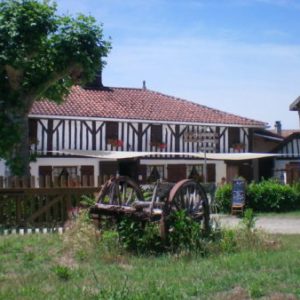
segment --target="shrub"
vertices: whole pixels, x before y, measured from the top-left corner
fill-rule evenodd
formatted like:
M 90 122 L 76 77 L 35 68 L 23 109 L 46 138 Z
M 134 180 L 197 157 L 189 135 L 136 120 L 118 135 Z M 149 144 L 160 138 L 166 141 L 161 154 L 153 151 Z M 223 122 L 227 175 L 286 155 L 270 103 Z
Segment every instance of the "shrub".
M 172 252 L 191 251 L 201 251 L 202 247 L 202 237 L 201 228 L 200 224 L 191 219 L 185 212 L 184 209 L 176 212 L 171 215 L 168 221 L 169 225 L 169 230 L 168 239 L 167 243 L 169 248 Z
M 253 210 L 254 209 L 248 208 L 247 208 L 244 213 L 243 219 L 242 220 L 242 224 L 244 225 L 246 230 L 251 231 L 253 230 L 255 226 L 256 220 Z
M 232 190 L 232 184 L 226 184 L 222 186 L 217 188 L 216 193 L 215 200 L 217 205 L 221 212 L 228 213 L 230 212 L 231 208 Z
M 252 208 L 256 211 L 263 211 L 267 212 L 274 211 L 287 211 L 295 209 L 299 207 L 299 204 L 297 200 L 297 194 L 295 190 L 291 186 L 287 185 L 283 185 L 274 180 L 265 180 L 258 183 L 251 183 L 247 188 L 247 202 L 248 206 Z
M 191 219 L 182 209 L 170 215 L 167 220 L 167 225 L 169 229 L 167 240 L 163 242 L 160 236 L 159 223 L 154 223 L 142 222 L 134 220 L 130 218 L 125 218 L 120 221 L 117 227 L 119 235 L 119 239 L 124 248 L 130 251 L 141 254 L 155 254 L 168 251 L 173 252 L 181 252 L 202 251 L 202 233 L 200 224 Z
M 117 226 L 117 230 L 119 235 L 119 239 L 123 247 L 128 250 L 137 253 L 156 253 L 161 251 L 162 247 L 162 243 L 160 238 L 159 233 L 158 225 L 154 223 L 146 223 L 135 220 L 129 217 L 121 219 Z
M 254 183 L 249 184 L 246 188 L 246 203 L 247 207 L 252 208 L 254 211 L 269 212 L 289 211 L 300 208 L 300 184 L 294 184 L 293 186 L 280 184 L 279 182 L 273 179 L 268 180 L 264 180 L 258 183 Z M 232 189 L 232 184 L 227 184 L 223 186 L 218 188 L 216 192 L 216 202 L 220 211 L 225 213 L 229 213 L 231 209 Z

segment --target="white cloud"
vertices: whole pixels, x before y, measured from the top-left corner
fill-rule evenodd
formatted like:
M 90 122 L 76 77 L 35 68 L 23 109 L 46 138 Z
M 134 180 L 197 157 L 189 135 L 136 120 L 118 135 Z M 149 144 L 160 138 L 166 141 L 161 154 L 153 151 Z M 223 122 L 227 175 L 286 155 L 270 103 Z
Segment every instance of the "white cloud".
M 288 111 L 289 104 L 300 94 L 300 46 L 285 46 L 270 44 L 255 45 L 235 42 L 209 40 L 208 39 L 179 38 L 166 40 L 128 40 L 126 44 L 116 44 L 108 60 L 108 64 L 104 73 L 104 83 L 111 86 L 142 87 L 142 80 L 146 80 L 149 88 L 154 90 L 195 101 L 205 105 L 267 122 L 273 124 L 275 120 L 282 120 L 289 128 L 298 126 L 296 114 Z

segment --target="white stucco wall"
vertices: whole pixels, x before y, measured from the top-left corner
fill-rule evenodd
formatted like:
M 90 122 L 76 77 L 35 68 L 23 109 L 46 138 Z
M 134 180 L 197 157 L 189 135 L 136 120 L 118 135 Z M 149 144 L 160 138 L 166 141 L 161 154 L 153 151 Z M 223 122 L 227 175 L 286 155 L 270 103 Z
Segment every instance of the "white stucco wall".
M 31 175 L 36 177 L 36 185 L 38 185 L 39 166 L 75 166 L 79 167 L 83 165 L 90 165 L 94 166 L 94 177 L 98 176 L 99 172 L 99 161 L 101 160 L 94 158 L 72 158 L 58 157 L 52 158 L 46 157 L 48 158 L 38 158 L 36 162 L 32 162 L 30 165 L 31 169 Z M 95 179 L 95 183 L 96 185 L 96 181 Z
M 4 160 L 0 160 L 0 176 L 5 176 L 5 170 L 6 168 Z
M 90 165 L 94 166 L 94 177 L 98 176 L 100 173 L 99 166 L 99 162 L 103 160 L 95 158 L 76 158 L 56 157 L 38 158 L 36 162 L 32 162 L 30 165 L 31 171 L 31 175 L 36 177 L 36 186 L 38 186 L 39 166 L 77 166 L 78 168 L 83 165 Z M 141 159 L 140 163 L 144 165 L 164 165 L 167 171 L 167 165 L 170 164 L 203 165 L 205 161 L 201 160 L 186 160 L 184 159 L 180 160 L 176 159 L 172 160 L 150 159 L 152 160 L 145 159 Z M 224 161 L 220 161 L 208 160 L 207 163 L 216 165 L 216 183 L 221 182 L 221 178 L 226 176 L 226 165 Z M 3 160 L 0 160 L 0 176 L 6 176 L 7 169 Z

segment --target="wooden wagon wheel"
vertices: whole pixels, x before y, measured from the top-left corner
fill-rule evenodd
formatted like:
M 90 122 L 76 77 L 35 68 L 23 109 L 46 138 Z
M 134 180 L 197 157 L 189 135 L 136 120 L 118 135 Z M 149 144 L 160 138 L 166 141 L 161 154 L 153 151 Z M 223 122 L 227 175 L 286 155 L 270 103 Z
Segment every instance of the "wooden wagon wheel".
M 185 179 L 176 183 L 170 191 L 168 199 L 168 203 L 167 213 L 171 213 L 175 211 L 184 210 L 190 217 L 196 221 L 203 222 L 203 227 L 204 231 L 209 231 L 209 206 L 208 201 L 205 190 L 203 188 L 197 181 L 190 179 Z
M 105 183 L 100 192 L 97 198 L 99 203 L 114 205 L 126 206 L 130 206 L 134 201 L 138 200 L 143 201 L 144 199 L 143 194 L 138 184 L 133 180 L 126 176 L 120 176 L 118 177 L 113 177 Z

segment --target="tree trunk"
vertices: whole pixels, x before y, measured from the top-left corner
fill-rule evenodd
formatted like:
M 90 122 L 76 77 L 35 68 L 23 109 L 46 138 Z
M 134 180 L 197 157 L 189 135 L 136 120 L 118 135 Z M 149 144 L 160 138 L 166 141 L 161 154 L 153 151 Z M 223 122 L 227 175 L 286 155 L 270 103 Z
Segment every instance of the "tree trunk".
M 28 115 L 22 115 L 17 118 L 19 118 L 20 134 L 20 143 L 18 143 L 15 147 L 13 155 L 13 161 L 11 165 L 11 170 L 14 175 L 21 176 L 30 176 L 30 151 L 29 136 L 29 132 Z

